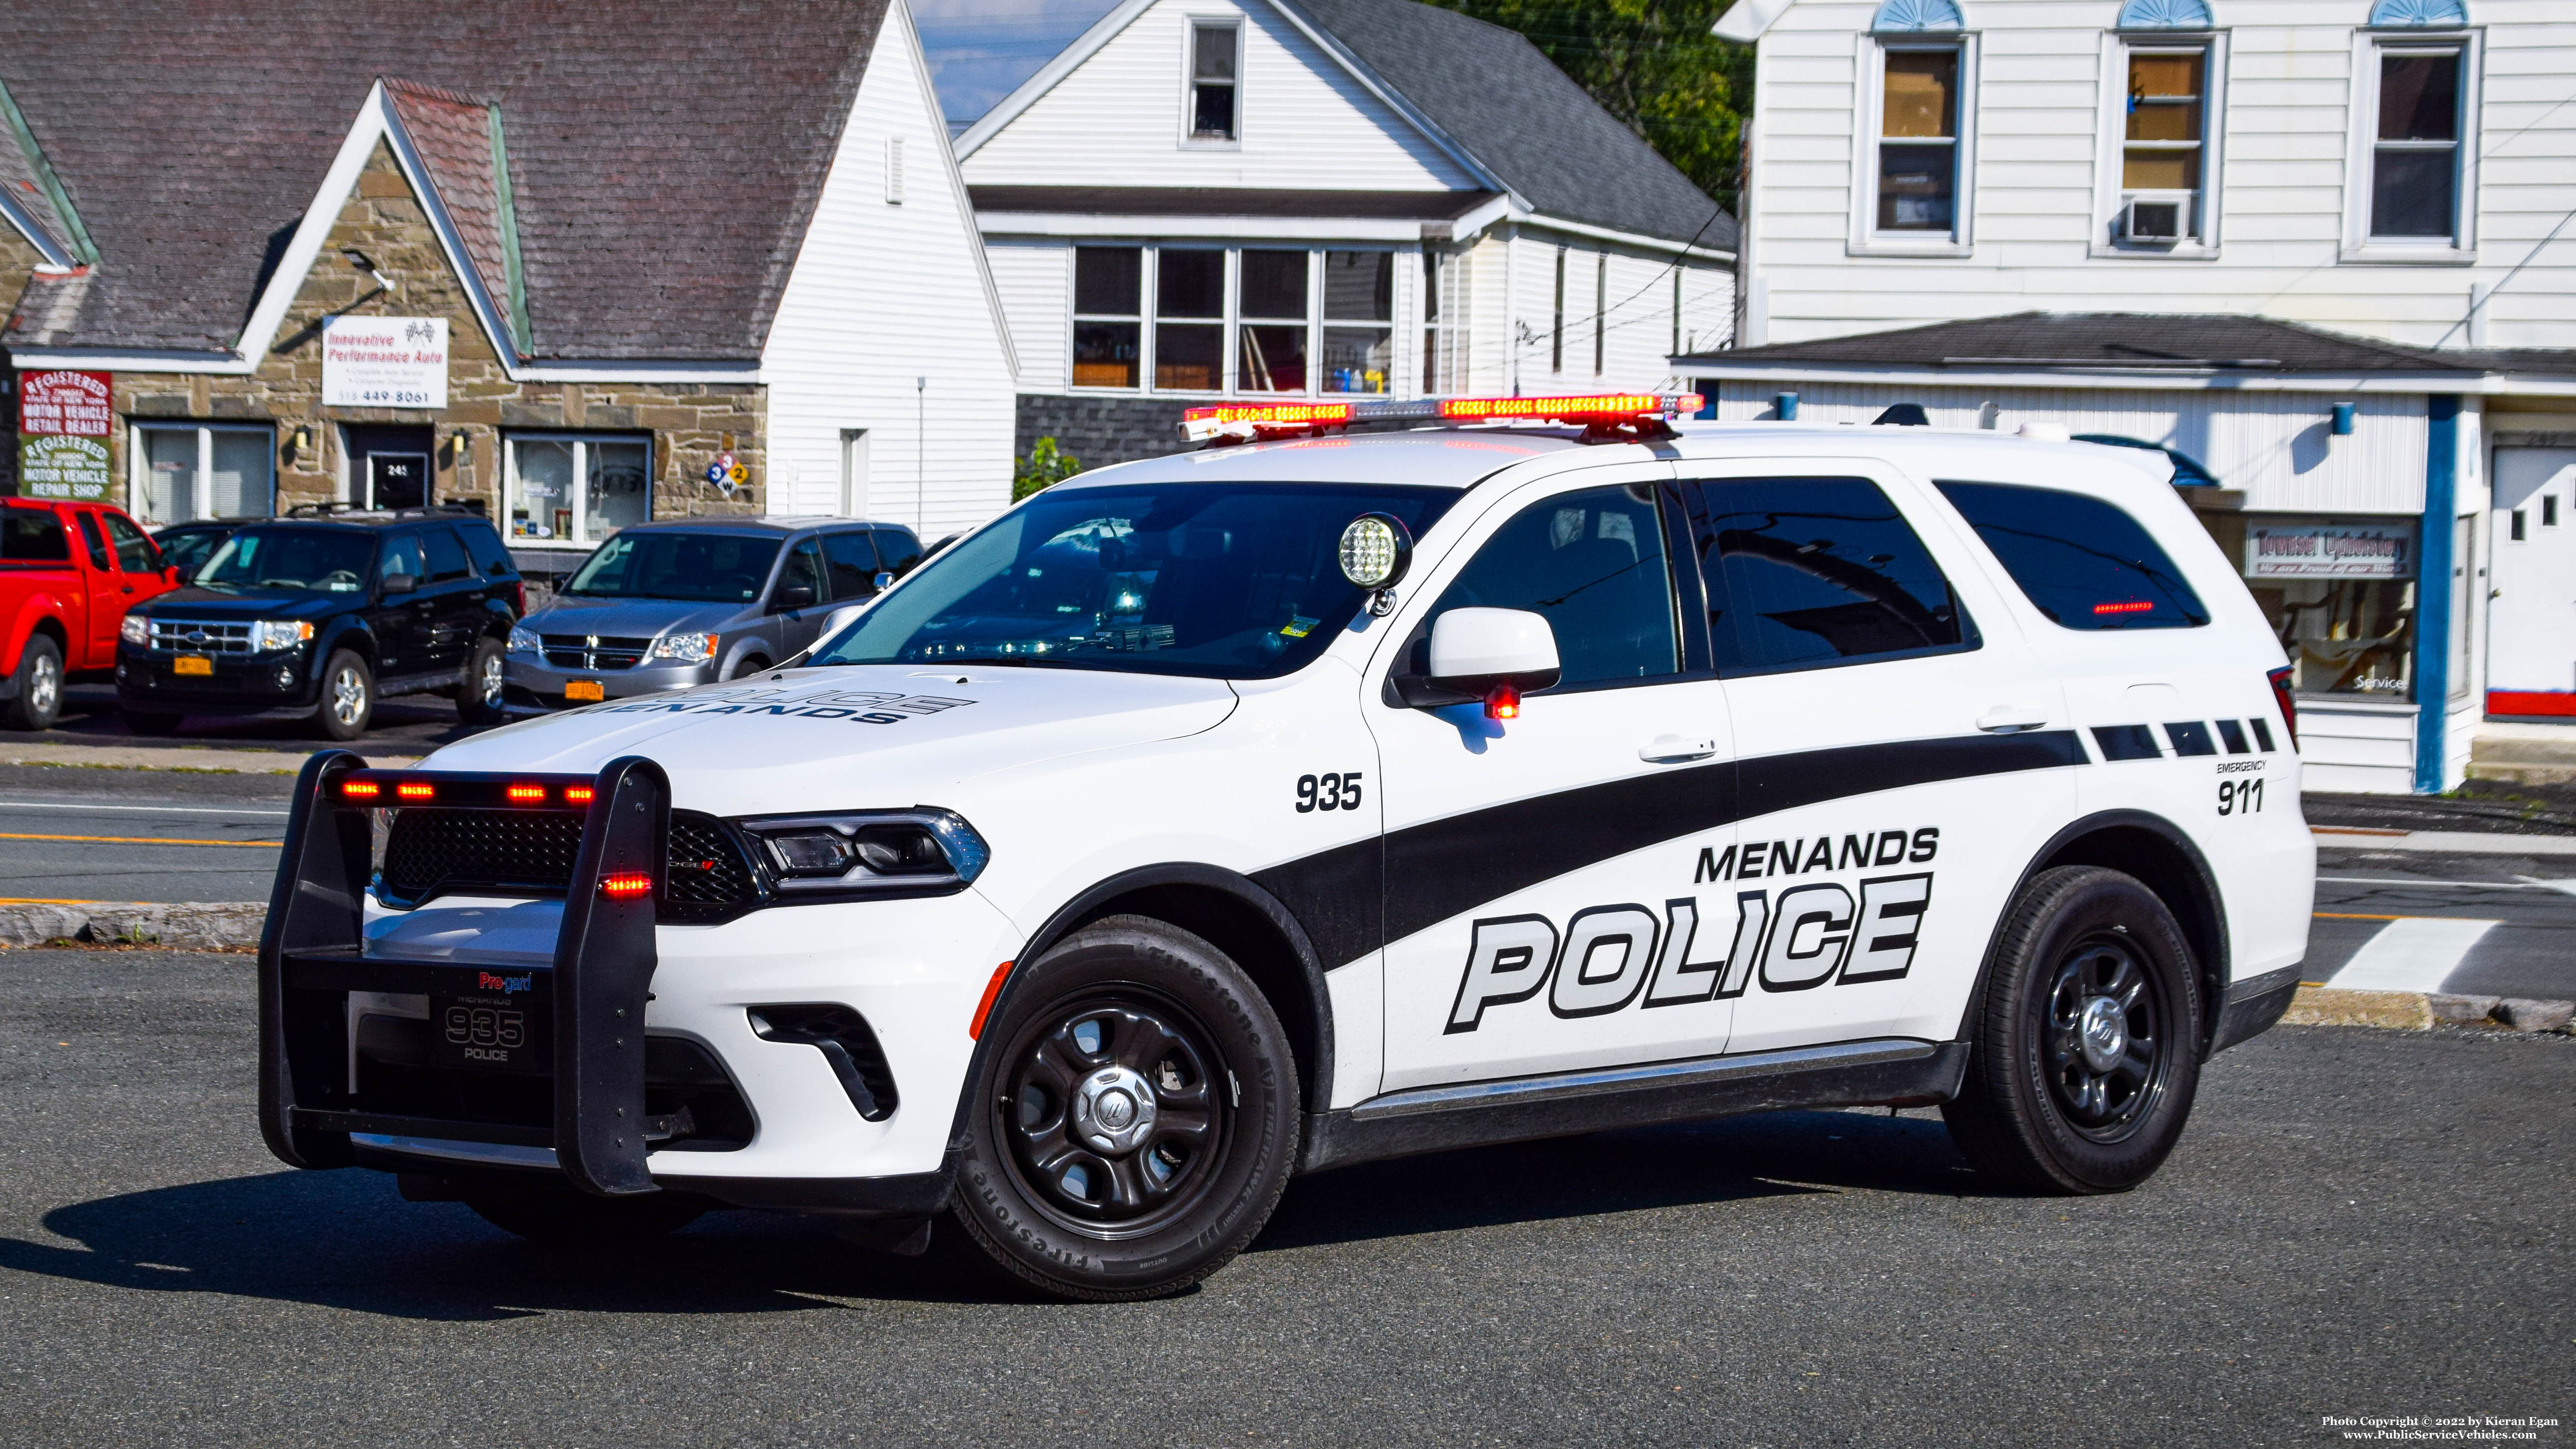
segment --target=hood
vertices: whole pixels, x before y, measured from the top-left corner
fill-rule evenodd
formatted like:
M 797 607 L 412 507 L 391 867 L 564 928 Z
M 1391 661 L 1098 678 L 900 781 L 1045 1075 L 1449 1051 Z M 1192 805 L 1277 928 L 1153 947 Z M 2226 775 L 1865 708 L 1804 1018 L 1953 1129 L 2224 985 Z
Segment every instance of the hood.
M 132 610 L 153 617 L 230 622 L 263 619 L 308 619 L 317 621 L 366 604 L 368 597 L 363 591 L 335 592 L 246 589 L 240 593 L 185 586 L 157 596 Z
M 677 806 L 729 815 L 820 809 L 958 804 L 952 792 L 974 778 L 1052 758 L 1185 736 L 1213 728 L 1232 712 L 1237 698 L 1225 681 L 1062 669 L 875 665 L 803 669 L 600 704 L 491 731 L 440 749 L 420 766 L 432 770 L 591 773 L 625 754 L 651 758 L 671 776 Z
M 705 603 L 675 600 L 560 597 L 524 619 L 521 625 L 535 632 L 637 638 L 653 638 L 667 631 L 692 632 L 717 629 L 757 607 L 740 602 Z

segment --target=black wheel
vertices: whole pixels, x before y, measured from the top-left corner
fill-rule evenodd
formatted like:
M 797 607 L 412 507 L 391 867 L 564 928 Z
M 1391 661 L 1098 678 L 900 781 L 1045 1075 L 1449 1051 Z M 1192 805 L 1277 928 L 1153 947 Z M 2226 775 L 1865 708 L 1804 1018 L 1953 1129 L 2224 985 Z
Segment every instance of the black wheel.
M 1970 1061 L 1960 1096 L 1942 1109 L 1952 1138 L 1976 1169 L 2024 1191 L 2072 1195 L 2127 1190 L 2153 1174 L 2178 1140 L 2190 1112 L 2200 1066 L 2203 1018 L 2192 953 L 2169 909 L 2144 884 L 2126 874 L 2097 867 L 2063 867 L 2043 872 L 2026 886 L 2009 911 L 1983 998 L 1969 1013 Z
M 596 1197 L 567 1187 L 546 1187 L 478 1192 L 464 1199 L 470 1208 L 492 1225 L 535 1243 L 552 1248 L 616 1248 L 637 1246 L 680 1230 L 708 1211 L 711 1204 L 699 1197 L 664 1192 L 617 1198 Z
M 1173 1293 L 1219 1269 L 1265 1224 L 1293 1167 L 1299 1132 L 1297 1072 L 1282 1027 L 1265 999 L 1226 954 L 1194 935 L 1149 918 L 1111 917 L 1077 932 L 1022 971 L 986 1032 L 990 1043 L 975 1081 L 955 1216 L 984 1253 L 1009 1274 L 1059 1297 L 1097 1301 L 1133 1300 Z
M 136 736 L 159 737 L 172 735 L 178 730 L 183 718 L 177 715 L 142 713 L 124 709 L 120 714 L 128 731 Z
M 502 641 L 487 636 L 478 640 L 470 654 L 456 694 L 457 712 L 461 722 L 471 725 L 497 724 L 504 720 L 503 698 L 506 679 L 506 657 Z
M 47 635 L 33 633 L 22 647 L 13 679 L 15 686 L 14 697 L 0 708 L 0 728 L 37 731 L 49 729 L 59 717 L 63 694 L 63 659 L 59 646 Z
M 371 719 L 376 694 L 371 670 L 364 659 L 352 651 L 336 650 L 328 657 L 323 674 L 319 696 L 312 718 L 314 727 L 323 738 L 335 741 L 349 741 L 363 735 Z

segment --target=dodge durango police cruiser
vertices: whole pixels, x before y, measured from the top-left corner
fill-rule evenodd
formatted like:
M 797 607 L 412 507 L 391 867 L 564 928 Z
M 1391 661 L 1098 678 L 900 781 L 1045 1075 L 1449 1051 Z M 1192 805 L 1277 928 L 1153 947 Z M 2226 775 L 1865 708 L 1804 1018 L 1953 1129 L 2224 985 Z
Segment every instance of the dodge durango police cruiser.
M 1407 1153 L 1774 1108 L 1937 1104 L 1968 1161 L 2011 1190 L 2099 1194 L 2142 1183 L 2176 1145 L 2207 1056 L 2272 1025 L 2296 985 L 2315 879 L 2281 647 L 2153 453 L 1984 432 L 1677 423 L 1695 397 L 1219 405 L 1190 415 L 1202 449 L 1083 474 L 1012 507 L 843 619 L 811 650 L 751 677 L 598 704 L 474 736 L 399 772 L 326 750 L 301 775 L 262 953 L 262 1127 L 289 1164 L 390 1170 L 413 1200 L 454 1201 L 537 1241 L 637 1241 L 721 1205 L 834 1213 L 856 1240 L 916 1252 L 942 1213 L 1002 1268 L 1053 1295 L 1108 1300 L 1169 1293 L 1219 1268 L 1260 1230 L 1291 1174 Z

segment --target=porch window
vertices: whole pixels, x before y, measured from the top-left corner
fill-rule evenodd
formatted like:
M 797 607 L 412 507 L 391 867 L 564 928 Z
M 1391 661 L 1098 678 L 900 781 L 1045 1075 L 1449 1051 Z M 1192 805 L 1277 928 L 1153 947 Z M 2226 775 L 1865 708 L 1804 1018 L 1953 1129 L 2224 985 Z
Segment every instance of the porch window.
M 1141 382 L 1141 345 L 1142 247 L 1094 247 L 1075 247 L 1073 356 L 1071 382 L 1074 387 L 1134 388 Z
M 1322 392 L 1383 394 L 1390 391 L 1392 372 L 1394 253 L 1387 251 L 1329 251 L 1324 254 Z
M 1302 250 L 1246 249 L 1241 255 L 1238 308 L 1240 347 L 1238 385 L 1242 391 L 1308 391 L 1308 253 Z
M 1155 388 L 1174 391 L 1216 391 L 1223 387 L 1225 251 L 1163 248 L 1156 258 Z

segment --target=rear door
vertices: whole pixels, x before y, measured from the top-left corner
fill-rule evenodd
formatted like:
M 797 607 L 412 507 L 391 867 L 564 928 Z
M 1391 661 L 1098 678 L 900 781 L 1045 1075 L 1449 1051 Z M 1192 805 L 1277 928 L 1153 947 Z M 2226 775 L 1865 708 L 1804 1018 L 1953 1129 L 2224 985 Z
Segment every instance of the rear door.
M 70 669 L 100 668 L 112 664 L 124 612 L 136 591 L 135 582 L 120 575 L 96 510 L 69 506 L 66 510 L 78 530 L 83 579 L 81 584 L 87 607 L 87 624 L 65 666 Z
M 821 541 L 829 578 L 831 599 L 836 605 L 869 599 L 878 592 L 874 578 L 882 570 L 869 529 L 848 529 L 825 534 Z
M 1741 839 L 1718 871 L 1728 893 L 1768 918 L 1737 1004 L 1730 1053 L 1891 1036 L 1944 1040 L 1953 1036 L 2003 902 L 2039 845 L 2071 818 L 2082 753 L 2063 705 L 1966 539 L 1921 485 L 1875 463 L 1685 464 L 1681 468 L 1738 752 Z

